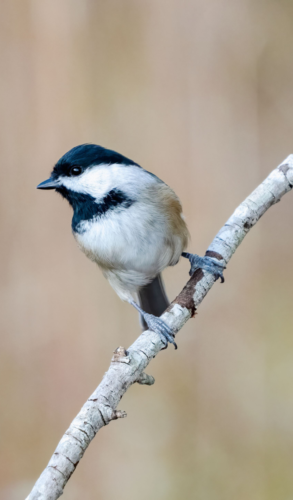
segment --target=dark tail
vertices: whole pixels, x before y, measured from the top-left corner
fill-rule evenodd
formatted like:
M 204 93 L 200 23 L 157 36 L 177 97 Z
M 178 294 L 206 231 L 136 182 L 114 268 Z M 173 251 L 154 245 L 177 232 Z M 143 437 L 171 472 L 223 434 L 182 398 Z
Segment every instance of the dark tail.
M 170 304 L 166 295 L 163 282 L 160 273 L 153 281 L 144 287 L 139 290 L 138 295 L 138 299 L 140 307 L 146 312 L 154 315 L 158 317 L 163 313 Z M 140 315 L 140 321 L 143 331 L 148 328 L 144 320 Z

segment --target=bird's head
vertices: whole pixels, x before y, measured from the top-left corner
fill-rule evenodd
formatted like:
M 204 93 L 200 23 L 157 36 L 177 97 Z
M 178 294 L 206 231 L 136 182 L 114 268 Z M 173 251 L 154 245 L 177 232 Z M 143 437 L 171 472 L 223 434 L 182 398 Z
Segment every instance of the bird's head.
M 75 210 L 76 204 L 81 202 L 84 197 L 96 200 L 104 196 L 108 189 L 112 189 L 113 179 L 115 176 L 113 170 L 118 169 L 123 166 L 134 166 L 140 168 L 138 164 L 118 153 L 94 144 L 85 144 L 75 147 L 62 156 L 56 164 L 51 174 L 50 178 L 39 184 L 36 188 L 47 190 L 54 189 L 67 199 Z

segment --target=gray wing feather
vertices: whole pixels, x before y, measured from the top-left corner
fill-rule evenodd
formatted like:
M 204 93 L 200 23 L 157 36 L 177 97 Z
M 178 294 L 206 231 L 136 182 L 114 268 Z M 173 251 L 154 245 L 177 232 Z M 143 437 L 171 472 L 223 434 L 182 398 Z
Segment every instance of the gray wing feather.
M 146 312 L 154 315 L 158 317 L 163 313 L 170 304 L 166 294 L 164 286 L 160 273 L 153 281 L 144 287 L 139 290 L 138 295 L 138 299 L 140 307 Z M 140 321 L 143 331 L 148 328 L 143 318 L 140 315 Z

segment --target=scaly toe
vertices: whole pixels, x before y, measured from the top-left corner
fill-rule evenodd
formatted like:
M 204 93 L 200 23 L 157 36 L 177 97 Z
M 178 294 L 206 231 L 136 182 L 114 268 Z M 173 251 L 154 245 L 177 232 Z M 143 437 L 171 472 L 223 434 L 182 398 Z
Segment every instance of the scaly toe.
M 168 346 L 168 342 L 173 344 L 175 349 L 177 349 L 177 345 L 175 342 L 174 338 L 174 334 L 173 332 L 164 321 L 157 317 L 151 314 L 145 313 L 144 318 L 147 324 L 150 329 L 151 330 L 160 335 L 162 341 L 165 347 L 162 349 L 166 349 Z
M 198 269 L 202 269 L 208 272 L 214 276 L 216 280 L 220 278 L 222 284 L 224 281 L 223 271 L 226 267 L 225 265 L 216 259 L 207 256 L 201 257 L 195 254 L 188 254 L 188 257 L 191 264 L 191 268 L 189 274 L 192 276 L 194 272 Z

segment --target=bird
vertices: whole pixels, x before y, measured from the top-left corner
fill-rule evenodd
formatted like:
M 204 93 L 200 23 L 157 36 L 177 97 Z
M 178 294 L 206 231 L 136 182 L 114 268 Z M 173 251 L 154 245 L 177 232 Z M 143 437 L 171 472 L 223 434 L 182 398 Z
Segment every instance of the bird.
M 82 144 L 71 149 L 57 161 L 49 178 L 38 185 L 37 189 L 54 190 L 67 200 L 73 209 L 72 226 L 73 235 L 79 247 L 90 260 L 96 263 L 119 297 L 133 306 L 139 311 L 143 330 L 149 329 L 159 334 L 164 350 L 170 342 L 177 349 L 174 332 L 160 317 L 169 305 L 161 275 L 166 267 L 176 265 L 181 256 L 189 259 L 191 266 L 189 274 L 192 275 L 197 268 L 204 269 L 223 281 L 223 273 L 224 265 L 212 257 L 200 257 L 196 254 L 185 252 L 189 241 L 189 232 L 182 211 L 180 200 L 172 189 L 154 174 L 144 169 L 137 163 L 114 151 L 95 144 Z

